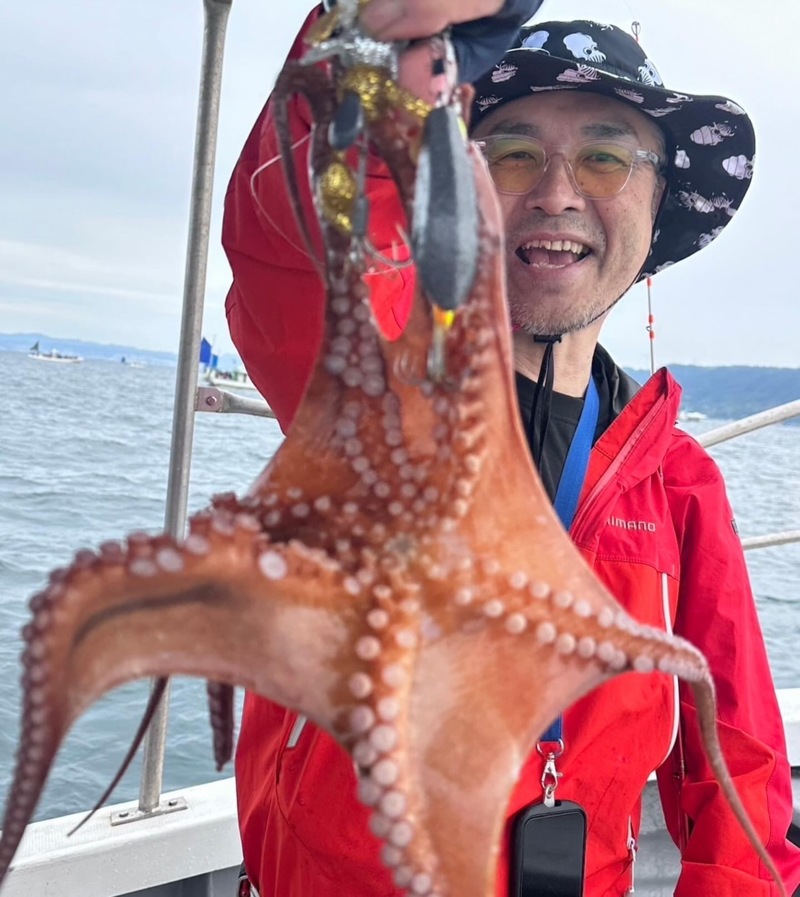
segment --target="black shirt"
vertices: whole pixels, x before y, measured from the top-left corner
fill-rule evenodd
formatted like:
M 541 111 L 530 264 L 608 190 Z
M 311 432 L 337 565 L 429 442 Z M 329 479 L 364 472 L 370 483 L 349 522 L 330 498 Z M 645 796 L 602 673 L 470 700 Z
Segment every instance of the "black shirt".
M 548 495 L 553 502 L 570 445 L 575 434 L 585 399 L 566 395 L 553 391 L 549 417 L 539 473 Z M 601 436 L 638 389 L 638 385 L 616 365 L 605 350 L 598 346 L 595 352 L 592 365 L 592 375 L 598 390 L 599 402 L 598 421 L 594 436 L 593 443 Z M 530 423 L 533 401 L 538 387 L 536 383 L 518 372 L 515 376 L 518 401 L 524 429 L 532 452 L 534 443 L 539 440 L 540 420 L 532 433 Z M 554 361 L 558 365 L 557 352 Z

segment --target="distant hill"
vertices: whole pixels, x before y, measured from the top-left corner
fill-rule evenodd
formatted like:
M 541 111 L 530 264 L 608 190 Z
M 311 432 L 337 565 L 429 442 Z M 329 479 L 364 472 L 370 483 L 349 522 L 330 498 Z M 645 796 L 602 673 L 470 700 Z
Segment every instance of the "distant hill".
M 735 419 L 762 411 L 771 407 L 800 399 L 800 369 L 747 366 L 710 367 L 686 365 L 668 365 L 669 369 L 683 389 L 682 410 L 701 412 L 712 418 Z M 640 384 L 648 378 L 649 372 L 642 370 L 626 369 Z
M 38 340 L 42 351 L 56 350 L 66 354 L 76 354 L 88 359 L 114 361 L 118 362 L 124 357 L 130 361 L 145 362 L 149 364 L 177 366 L 177 354 L 140 349 L 131 346 L 114 344 L 104 344 L 74 339 L 57 339 L 41 333 L 24 333 L 6 334 L 0 333 L 0 350 L 19 352 L 27 352 Z
M 126 345 L 97 343 L 83 340 L 54 338 L 42 333 L 16 333 L 12 334 L 0 333 L 0 351 L 27 352 L 38 340 L 42 351 L 56 350 L 65 354 L 76 354 L 88 359 L 119 362 L 123 357 L 128 361 L 175 367 L 177 363 L 177 353 L 148 350 Z M 242 369 L 242 362 L 234 355 L 222 355 L 219 364 L 221 370 Z

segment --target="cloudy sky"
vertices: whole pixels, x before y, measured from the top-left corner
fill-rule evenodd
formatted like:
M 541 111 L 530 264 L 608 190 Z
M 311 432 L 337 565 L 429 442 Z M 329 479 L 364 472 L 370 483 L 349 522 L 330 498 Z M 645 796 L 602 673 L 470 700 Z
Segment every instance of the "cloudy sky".
M 40 0 L 0 5 L 0 332 L 39 330 L 48 334 L 167 350 L 177 348 L 203 17 L 202 0 Z M 541 14 L 554 19 L 589 17 L 628 27 L 635 18 L 642 24 L 641 41 L 671 90 L 728 95 L 746 108 L 755 122 L 759 143 L 756 177 L 742 210 L 719 241 L 695 257 L 657 276 L 653 291 L 657 328 L 657 362 L 799 365 L 800 305 L 793 263 L 800 253 L 794 245 L 800 188 L 797 39 L 800 29 L 800 5 L 768 0 L 757 7 L 742 0 L 546 0 Z M 228 33 L 204 331 L 224 351 L 230 348 L 223 308 L 230 275 L 219 241 L 222 196 L 237 154 L 270 89 L 294 33 L 311 5 L 303 0 L 233 0 Z M 637 286 L 618 308 L 603 338 L 620 362 L 645 367 L 648 361 L 645 288 Z

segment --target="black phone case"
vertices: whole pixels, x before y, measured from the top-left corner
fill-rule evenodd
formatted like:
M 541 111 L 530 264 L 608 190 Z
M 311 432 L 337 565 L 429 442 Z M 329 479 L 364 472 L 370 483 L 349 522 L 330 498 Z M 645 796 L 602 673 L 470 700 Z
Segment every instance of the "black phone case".
M 557 801 L 552 809 L 540 803 L 531 805 L 518 813 L 513 824 L 511 868 L 510 897 L 583 897 L 586 844 L 586 814 L 581 806 L 571 801 Z

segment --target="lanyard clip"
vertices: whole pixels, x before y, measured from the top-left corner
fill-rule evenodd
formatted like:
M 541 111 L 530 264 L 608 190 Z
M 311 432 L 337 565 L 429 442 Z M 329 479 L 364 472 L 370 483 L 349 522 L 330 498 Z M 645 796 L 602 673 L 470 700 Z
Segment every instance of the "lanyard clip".
M 544 769 L 541 778 L 541 785 L 544 791 L 544 805 L 549 808 L 553 808 L 555 801 L 555 792 L 558 785 L 558 779 L 564 775 L 557 770 L 555 761 L 557 756 L 553 752 L 546 754 Z
M 544 792 L 544 805 L 551 810 L 555 804 L 555 791 L 558 785 L 558 780 L 564 774 L 557 770 L 555 761 L 563 753 L 564 743 L 560 736 L 560 728 L 555 739 L 550 738 L 550 729 L 545 736 L 546 740 L 537 742 L 536 748 L 538 753 L 546 760 L 540 782 Z M 545 744 L 550 746 L 548 750 L 544 748 Z

